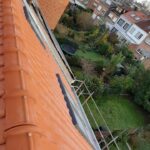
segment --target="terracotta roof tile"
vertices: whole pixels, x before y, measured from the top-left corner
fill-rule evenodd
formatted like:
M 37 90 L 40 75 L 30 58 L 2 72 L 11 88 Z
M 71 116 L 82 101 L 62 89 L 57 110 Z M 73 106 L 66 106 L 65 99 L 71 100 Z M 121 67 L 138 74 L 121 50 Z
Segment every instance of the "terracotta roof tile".
M 56 27 L 56 26 L 61 16 L 69 2 L 69 0 L 38 0 L 40 9 L 41 9 L 44 16 L 48 23 L 52 30 L 53 29 Z
M 22 1 L 20 0 L 0 0 L 0 20 L 1 31 L 0 36 L 1 40 L 0 49 L 0 120 L 0 150 L 45 150 L 66 149 L 70 150 L 75 149 L 80 150 L 84 149 L 87 150 L 92 148 L 90 146 L 72 123 L 64 98 L 56 77 L 57 72 L 60 75 L 68 91 L 71 92 L 71 89 L 63 74 L 52 55 L 49 51 L 43 48 L 24 15 Z
M 137 25 L 138 26 L 146 32 L 149 33 L 150 31 L 150 19 L 148 19 L 146 20 L 140 21 L 136 23 Z
M 128 19 L 128 21 L 132 22 L 130 23 L 135 23 L 140 21 L 143 20 L 147 19 L 147 17 L 143 12 L 139 11 L 130 11 L 122 15 L 127 19 Z M 135 19 L 138 18 L 140 19 Z M 132 16 L 133 15 L 135 16 Z

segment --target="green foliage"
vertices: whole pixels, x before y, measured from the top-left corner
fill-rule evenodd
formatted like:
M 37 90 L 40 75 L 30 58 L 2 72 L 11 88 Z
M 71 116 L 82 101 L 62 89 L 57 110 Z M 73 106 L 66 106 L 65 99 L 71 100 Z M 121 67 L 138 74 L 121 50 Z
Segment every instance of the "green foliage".
M 131 135 L 129 140 L 130 144 L 131 145 L 133 150 L 149 150 L 150 148 L 150 126 L 148 125 L 143 128 L 139 128 L 134 135 Z
M 136 128 L 145 124 L 145 118 L 143 113 L 139 111 L 135 104 L 131 102 L 127 99 L 120 96 L 114 96 L 110 95 L 112 96 L 104 96 L 99 99 L 95 101 L 97 105 L 101 111 L 103 116 L 105 116 L 105 119 L 107 123 L 111 130 L 115 131 L 116 130 L 121 130 L 129 128 Z M 94 105 L 90 100 L 88 103 L 92 111 L 95 118 L 99 125 L 100 126 L 105 126 L 103 121 L 97 110 L 96 110 Z M 90 113 L 89 113 L 88 109 L 85 104 L 84 108 L 90 122 L 93 128 L 96 128 L 96 126 L 92 118 Z
M 104 91 L 104 84 L 102 80 L 95 76 L 91 76 L 84 73 L 80 74 L 82 73 L 79 74 L 78 72 L 78 78 L 85 81 L 86 84 L 91 92 L 94 92 L 93 96 L 94 98 L 98 98 Z
M 109 41 L 112 45 L 116 46 L 115 45 L 119 43 L 118 36 L 114 33 L 110 33 L 108 37 L 108 43 Z
M 144 107 L 144 109 L 145 109 L 150 112 L 150 70 L 146 70 L 143 68 L 139 68 L 135 71 L 134 76 L 134 85 L 132 91 L 132 92 L 135 102 Z
M 129 49 L 127 46 L 120 46 L 122 47 L 118 47 L 116 48 L 118 52 L 121 52 L 124 57 L 125 55 L 125 62 L 127 63 L 131 63 L 132 65 L 133 61 L 133 57 L 134 58 L 133 54 Z
M 133 85 L 134 82 L 132 78 L 128 76 L 118 76 L 120 77 L 116 76 L 112 78 L 110 82 L 110 89 L 111 93 L 118 94 L 122 94 L 126 93 L 132 89 Z
M 109 60 L 102 57 L 99 61 L 95 62 L 95 68 L 96 72 L 100 75 L 104 70 L 104 69 L 107 65 L 109 62 Z
M 66 58 L 69 64 L 74 67 L 82 68 L 81 61 L 79 57 L 75 56 L 70 56 L 66 55 Z
M 95 76 L 88 76 L 86 74 L 84 78 L 86 83 L 89 88 L 89 89 L 91 92 L 95 92 L 94 93 L 93 97 L 96 98 L 98 98 L 101 94 L 102 96 L 102 94 L 104 91 L 104 84 L 102 80 Z
M 91 29 L 94 25 L 93 26 L 93 21 L 91 17 L 91 13 L 85 12 L 81 12 L 81 13 L 77 15 L 76 20 L 76 24 L 79 30 L 81 30 L 86 31 Z
M 103 43 L 102 42 L 100 43 L 99 44 L 97 47 L 96 53 L 97 52 L 102 55 L 109 56 L 112 54 L 113 50 L 113 48 L 110 43 L 107 42 Z
M 117 65 L 122 63 L 123 62 L 125 57 L 120 53 L 116 55 L 112 55 L 109 63 L 106 67 L 105 70 L 105 76 L 108 75 L 106 76 L 110 75 L 110 76 L 114 74 L 117 68 Z

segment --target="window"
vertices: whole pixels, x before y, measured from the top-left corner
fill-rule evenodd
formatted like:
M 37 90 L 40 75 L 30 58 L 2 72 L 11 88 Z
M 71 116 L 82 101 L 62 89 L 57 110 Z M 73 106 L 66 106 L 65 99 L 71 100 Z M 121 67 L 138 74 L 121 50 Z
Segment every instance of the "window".
M 123 27 L 124 30 L 127 30 L 129 26 L 129 24 L 127 22 Z
M 37 25 L 31 15 L 28 11 L 25 6 L 23 7 L 26 18 L 28 21 L 31 27 L 35 33 L 40 42 L 45 49 L 45 43 L 44 45 L 45 42 L 41 33 Z
M 98 5 L 97 10 L 100 11 L 102 7 L 100 5 L 99 7 Z
M 108 16 L 112 19 L 113 18 L 113 14 L 111 13 L 110 12 Z
M 97 15 L 94 13 L 93 12 L 92 18 L 95 19 Z
M 116 23 L 121 26 L 126 22 L 123 20 L 123 19 L 118 19 L 120 20 Z
M 101 17 L 97 16 L 97 19 L 100 20 L 100 18 Z
M 97 3 L 92 4 L 95 6 L 97 6 Z
M 135 14 L 131 14 L 131 17 L 135 17 Z
M 116 22 L 117 20 L 117 18 L 115 16 L 113 19 L 113 22 Z
M 101 15 L 104 16 L 106 12 L 105 10 L 102 10 Z
M 111 31 L 112 33 L 116 33 L 118 30 L 114 27 Z
M 137 53 L 141 55 L 142 55 L 142 50 L 141 49 L 137 49 Z
M 144 41 L 149 45 L 150 45 L 150 38 L 148 38 Z
M 141 19 L 139 17 L 135 17 L 135 21 L 136 19 L 137 21 Z
M 143 34 L 139 32 L 134 36 L 138 39 L 141 39 L 143 36 Z
M 87 119 L 86 114 L 85 114 L 82 106 L 78 98 L 76 98 L 76 101 L 73 99 L 70 93 L 67 89 L 62 80 L 60 75 L 58 74 L 56 74 L 56 77 L 59 84 L 61 90 L 64 97 L 65 102 L 68 109 L 69 114 L 72 121 L 72 123 L 80 132 L 94 148 L 94 149 L 98 149 L 95 147 L 98 147 L 98 142 L 96 140 L 95 136 L 91 127 Z
M 131 34 L 133 34 L 135 30 L 135 29 L 136 28 L 132 27 L 129 32 Z

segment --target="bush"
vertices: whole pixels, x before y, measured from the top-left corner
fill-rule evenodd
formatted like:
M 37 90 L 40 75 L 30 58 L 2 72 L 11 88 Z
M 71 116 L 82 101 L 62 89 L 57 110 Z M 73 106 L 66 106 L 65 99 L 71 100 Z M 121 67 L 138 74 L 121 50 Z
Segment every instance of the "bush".
M 110 33 L 108 37 L 108 42 L 109 42 L 113 45 L 115 45 L 119 43 L 118 36 L 114 33 Z
M 93 21 L 91 17 L 91 13 L 83 12 L 81 12 L 81 13 L 77 15 L 76 19 L 76 23 L 79 30 L 85 31 L 90 30 L 93 26 Z
M 82 66 L 80 58 L 76 56 L 70 56 L 66 55 L 66 58 L 68 62 L 70 65 L 70 66 L 75 67 L 82 68 Z
M 101 74 L 102 73 L 104 68 L 107 66 L 108 62 L 108 60 L 104 58 L 105 59 L 100 59 L 100 61 L 97 61 L 95 64 L 95 71 L 99 74 Z
M 127 92 L 131 90 L 133 86 L 134 81 L 133 80 L 131 77 L 127 76 L 119 76 L 121 77 L 115 76 L 110 82 L 110 88 L 112 93 L 115 94 L 127 94 Z
M 94 92 L 93 97 L 96 99 L 102 95 L 104 91 L 104 84 L 102 80 L 95 76 L 91 76 L 86 74 L 84 74 L 84 78 L 85 82 L 86 83 L 88 87 L 91 92 Z
M 144 109 L 150 112 L 150 70 L 146 70 L 143 68 L 139 68 L 135 71 L 134 76 L 134 85 L 132 90 L 132 94 L 134 98 L 134 100 L 137 104 L 141 105 Z

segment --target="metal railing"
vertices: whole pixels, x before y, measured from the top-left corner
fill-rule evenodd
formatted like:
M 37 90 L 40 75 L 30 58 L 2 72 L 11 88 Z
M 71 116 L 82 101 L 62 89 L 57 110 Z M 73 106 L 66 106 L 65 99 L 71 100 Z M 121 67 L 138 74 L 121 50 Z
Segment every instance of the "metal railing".
M 97 105 L 93 97 L 93 94 L 94 92 L 91 93 L 86 84 L 85 81 L 77 80 L 75 80 L 73 84 L 72 85 L 72 86 L 74 89 L 79 98 L 85 99 L 84 100 L 82 104 L 83 108 L 84 107 L 86 106 L 88 110 L 93 122 L 96 127 L 98 132 L 101 137 L 101 140 L 99 142 L 100 145 L 102 150 L 109 150 L 112 145 L 116 145 L 115 146 L 117 150 L 121 150 L 117 142 L 117 141 L 121 135 L 122 136 L 125 132 L 126 133 L 127 130 L 125 130 L 121 131 L 118 135 L 114 136 L 111 131 L 101 111 Z M 109 136 L 110 138 L 108 139 L 103 135 L 103 131 L 98 128 L 100 127 L 98 122 L 101 121 L 102 121 L 104 126 L 106 127 L 108 134 L 109 132 Z M 93 111 L 93 107 L 91 110 L 89 103 L 93 103 L 94 109 L 95 112 L 95 109 L 100 117 L 95 118 Z M 129 146 L 127 146 L 127 149 L 129 149 Z

